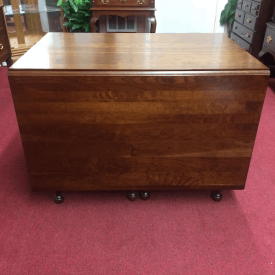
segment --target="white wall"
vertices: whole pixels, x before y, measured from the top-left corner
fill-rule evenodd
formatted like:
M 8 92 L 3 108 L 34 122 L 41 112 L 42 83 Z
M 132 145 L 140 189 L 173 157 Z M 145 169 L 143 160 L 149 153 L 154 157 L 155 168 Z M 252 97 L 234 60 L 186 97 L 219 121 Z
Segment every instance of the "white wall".
M 219 21 L 221 12 L 228 0 L 155 0 L 157 10 L 156 14 L 157 24 L 157 33 L 191 33 L 195 32 L 200 33 L 220 33 L 224 32 L 224 26 L 220 26 Z

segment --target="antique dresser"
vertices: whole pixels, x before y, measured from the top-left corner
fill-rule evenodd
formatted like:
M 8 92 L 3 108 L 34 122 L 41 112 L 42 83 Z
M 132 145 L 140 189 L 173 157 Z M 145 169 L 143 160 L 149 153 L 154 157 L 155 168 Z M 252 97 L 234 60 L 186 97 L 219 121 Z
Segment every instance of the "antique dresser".
M 267 26 L 265 35 L 262 49 L 260 53 L 259 52 L 259 57 L 258 57 L 260 61 L 271 69 L 271 73 L 272 77 L 274 77 L 275 61 L 275 24 L 274 22 L 270 22 L 266 24 L 268 25 Z
M 8 67 L 12 65 L 11 53 L 11 49 L 8 34 L 5 21 L 4 14 L 4 6 L 0 6 L 0 65 L 2 62 L 6 62 Z
M 142 16 L 146 17 L 150 20 L 151 24 L 150 32 L 154 34 L 156 30 L 155 5 L 155 0 L 92 0 L 92 9 L 91 7 L 92 17 L 90 23 L 92 32 L 96 32 L 95 24 L 100 16 L 105 16 L 114 15 L 122 17 L 131 16 Z
M 232 27 L 231 38 L 238 44 L 247 51 L 251 53 L 254 57 L 258 58 L 258 55 L 262 48 L 263 41 L 265 33 L 266 23 L 269 22 L 272 16 L 274 5 L 275 0 L 255 0 L 251 1 L 247 0 L 239 0 L 238 3 L 235 15 L 235 20 Z
M 224 34 L 115 34 L 48 33 L 9 69 L 8 75 L 32 189 L 34 191 L 56 191 L 55 201 L 59 203 L 63 201 L 62 191 L 99 191 L 122 190 L 128 191 L 128 199 L 135 199 L 137 190 L 143 199 L 149 198 L 149 190 L 210 190 L 214 200 L 221 200 L 221 189 L 244 189 L 254 143 L 270 73 L 267 67 L 241 48 Z

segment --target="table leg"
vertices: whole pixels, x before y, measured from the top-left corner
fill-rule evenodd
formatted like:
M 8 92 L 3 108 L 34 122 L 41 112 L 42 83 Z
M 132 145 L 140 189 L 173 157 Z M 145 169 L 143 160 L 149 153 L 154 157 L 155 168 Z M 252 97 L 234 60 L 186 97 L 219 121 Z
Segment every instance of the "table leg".
M 147 191 L 140 191 L 140 198 L 143 200 L 148 200 L 150 197 L 150 193 Z
M 100 17 L 92 17 L 90 20 L 91 31 L 92 33 L 96 33 L 96 29 L 95 25 L 97 21 L 99 18 Z
M 63 195 L 62 195 L 61 191 L 56 191 L 55 194 L 54 201 L 56 204 L 60 204 L 63 203 L 64 199 Z
M 135 201 L 137 197 L 137 195 L 136 191 L 129 191 L 128 190 L 127 197 L 130 201 Z
M 10 67 L 13 63 L 13 61 L 11 57 L 10 57 L 6 60 L 7 66 L 8 67 Z
M 155 33 L 156 32 L 156 28 L 157 22 L 155 17 L 150 17 L 149 20 L 151 23 L 151 28 L 150 33 Z
M 214 201 L 221 201 L 222 199 L 222 195 L 220 190 L 215 190 L 211 191 L 211 196 Z

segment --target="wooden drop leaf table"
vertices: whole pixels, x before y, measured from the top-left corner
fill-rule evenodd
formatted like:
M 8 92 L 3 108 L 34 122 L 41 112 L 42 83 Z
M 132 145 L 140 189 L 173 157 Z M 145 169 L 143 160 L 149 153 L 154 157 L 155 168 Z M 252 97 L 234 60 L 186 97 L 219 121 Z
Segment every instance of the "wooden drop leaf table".
M 270 72 L 264 65 L 223 34 L 118 34 L 48 33 L 9 69 L 8 75 L 32 189 L 34 191 L 56 191 L 55 201 L 60 204 L 63 200 L 62 191 L 100 191 L 123 190 L 128 191 L 128 199 L 135 200 L 138 190 L 142 199 L 147 199 L 153 190 L 210 190 L 213 199 L 219 201 L 223 189 L 244 189 Z

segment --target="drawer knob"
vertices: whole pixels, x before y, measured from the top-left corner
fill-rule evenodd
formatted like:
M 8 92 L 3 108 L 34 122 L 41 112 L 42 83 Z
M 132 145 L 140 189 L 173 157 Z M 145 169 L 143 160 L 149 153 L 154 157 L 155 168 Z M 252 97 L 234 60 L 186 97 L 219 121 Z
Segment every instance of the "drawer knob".
M 247 33 L 246 35 L 247 37 L 251 37 L 251 34 Z
M 4 48 L 2 44 L 0 44 L 0 51 Z
M 267 43 L 271 43 L 272 42 L 272 38 L 270 34 L 267 38 Z
M 126 3 L 126 0 L 120 0 L 121 3 Z
M 248 7 L 247 3 L 245 6 L 244 4 L 244 7 Z
M 252 7 L 252 10 L 256 10 L 256 8 L 254 7 Z
M 145 0 L 137 0 L 137 3 L 141 5 L 145 4 Z
M 252 20 L 248 18 L 247 21 L 249 23 L 253 22 L 252 21 Z
M 239 17 L 241 17 L 241 15 L 239 14 L 236 15 Z
M 109 0 L 101 0 L 102 4 L 108 4 L 109 2 Z
M 234 29 L 237 29 L 237 27 L 238 26 L 234 25 Z

